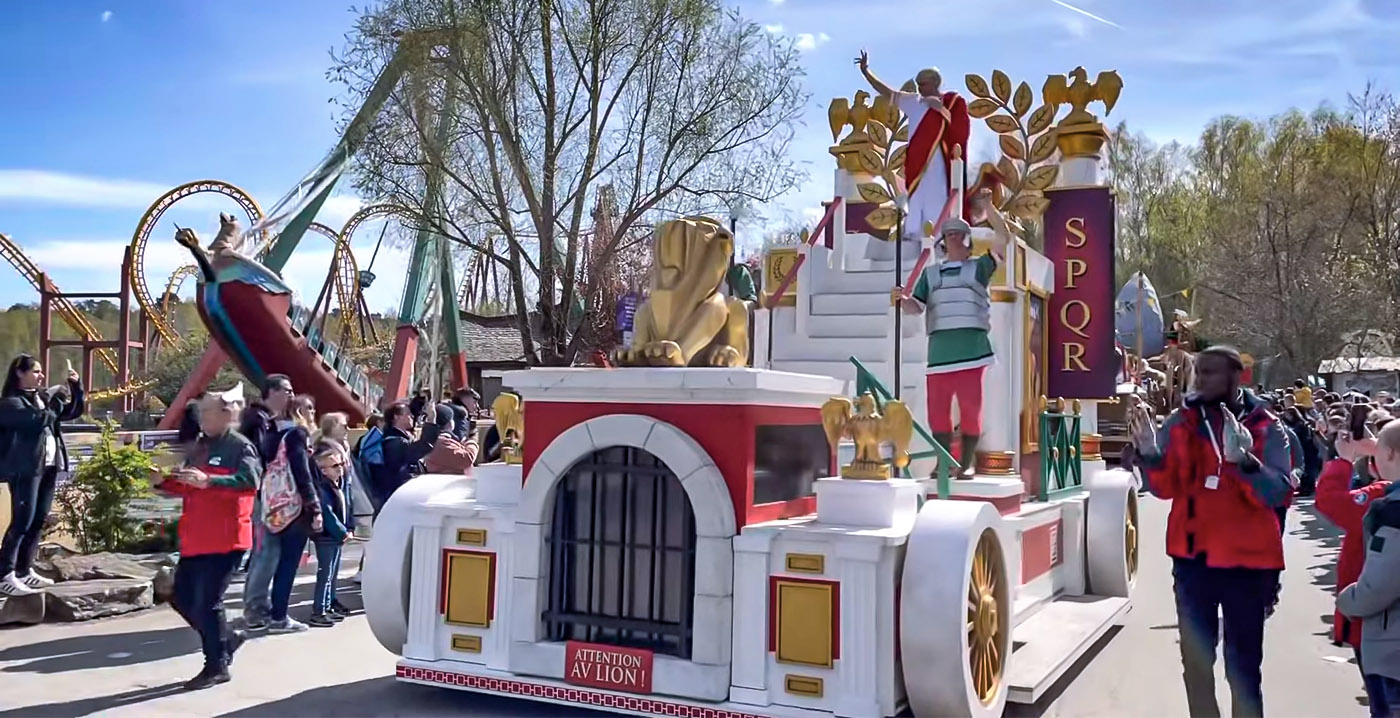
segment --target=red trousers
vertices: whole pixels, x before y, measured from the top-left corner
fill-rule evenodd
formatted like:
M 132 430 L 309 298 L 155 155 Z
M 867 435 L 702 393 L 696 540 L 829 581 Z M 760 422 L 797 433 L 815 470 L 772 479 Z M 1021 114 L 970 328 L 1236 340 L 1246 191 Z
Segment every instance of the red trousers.
M 930 373 L 926 375 L 927 407 L 930 431 L 935 434 L 951 434 L 954 428 L 952 416 L 953 399 L 957 399 L 961 434 L 975 436 L 982 434 L 983 377 L 986 367 L 982 366 L 943 373 Z

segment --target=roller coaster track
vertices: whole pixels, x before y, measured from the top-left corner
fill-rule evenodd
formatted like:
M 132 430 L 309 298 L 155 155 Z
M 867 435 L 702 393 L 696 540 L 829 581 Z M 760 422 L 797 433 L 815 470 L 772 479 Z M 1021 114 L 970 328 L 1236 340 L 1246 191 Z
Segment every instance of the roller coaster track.
M 173 325 L 173 303 L 187 278 L 199 276 L 199 269 L 197 265 L 191 264 L 181 266 L 174 271 L 168 279 L 165 291 L 161 298 L 160 307 L 160 313 L 165 319 L 168 324 Z
M 162 340 L 172 343 L 179 338 L 173 323 L 164 311 L 164 306 L 158 306 L 151 295 L 145 274 L 145 252 L 150 237 L 164 213 L 179 200 L 198 194 L 212 192 L 229 197 L 239 204 L 251 223 L 256 223 L 263 218 L 262 209 L 250 195 L 236 186 L 219 180 L 200 180 L 178 186 L 156 200 L 144 213 L 132 238 L 131 285 L 138 304 L 149 316 L 156 331 Z M 170 278 L 174 281 L 180 270 Z
M 340 275 L 344 275 L 348 268 L 353 270 L 353 286 L 341 279 L 337 286 L 339 293 L 341 284 L 354 289 L 353 293 L 340 296 L 342 326 L 347 327 L 348 338 L 360 343 L 364 340 L 360 335 L 356 314 L 360 289 L 358 268 L 350 248 L 355 231 L 365 222 L 376 218 L 397 215 L 401 217 L 412 216 L 406 208 L 390 204 L 374 204 L 363 207 L 349 218 L 339 233 L 340 242 L 337 246 L 337 252 L 344 251 L 349 260 L 340 264 Z
M 341 312 L 341 325 L 347 339 L 357 346 L 360 342 L 358 328 L 354 321 L 360 289 L 359 272 L 355 258 L 344 235 L 338 234 L 332 229 L 322 224 L 314 222 L 307 229 L 331 240 L 335 246 L 333 261 L 336 300 Z
M 41 291 L 40 278 L 42 273 L 34 262 L 25 255 L 20 247 L 6 235 L 0 233 L 0 255 L 20 273 L 36 290 Z M 54 307 L 64 321 L 86 341 L 103 341 L 102 336 L 77 307 L 60 295 L 53 298 Z M 102 363 L 115 375 L 119 372 L 115 353 L 108 349 L 99 349 L 97 354 Z M 51 279 L 49 284 L 57 290 Z

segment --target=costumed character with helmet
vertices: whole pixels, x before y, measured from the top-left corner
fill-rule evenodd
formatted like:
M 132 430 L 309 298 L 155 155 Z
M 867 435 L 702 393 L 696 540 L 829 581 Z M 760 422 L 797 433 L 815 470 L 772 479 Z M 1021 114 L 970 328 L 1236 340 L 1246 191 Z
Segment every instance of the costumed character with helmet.
M 973 474 L 973 459 L 982 431 L 983 374 L 995 359 L 990 338 L 990 300 L 989 285 L 1011 235 L 1006 220 L 991 204 L 989 191 L 976 196 L 977 208 L 986 214 L 997 235 L 990 252 L 972 257 L 971 227 L 963 219 L 952 217 L 943 222 L 937 245 L 942 260 L 924 269 L 908 300 L 903 298 L 901 287 L 892 291 L 892 302 L 908 314 L 924 314 L 928 341 L 926 385 L 929 424 L 935 439 L 947 447 L 953 432 L 952 402 L 957 401 L 961 436 L 961 458 L 964 478 Z

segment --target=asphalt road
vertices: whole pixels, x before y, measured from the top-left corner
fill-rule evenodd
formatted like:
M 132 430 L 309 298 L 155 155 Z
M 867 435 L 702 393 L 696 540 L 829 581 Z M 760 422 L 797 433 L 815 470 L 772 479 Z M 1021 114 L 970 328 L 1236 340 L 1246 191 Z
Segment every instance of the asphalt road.
M 399 684 L 392 677 L 395 658 L 374 641 L 362 615 L 353 616 L 338 627 L 253 640 L 239 653 L 232 683 L 197 693 L 184 693 L 178 684 L 200 670 L 197 637 L 166 607 L 134 615 L 85 624 L 56 624 L 0 630 L 0 716 L 335 716 L 596 716 L 604 714 L 449 690 Z M 1143 504 L 1144 540 L 1143 568 L 1132 611 L 1052 693 L 1037 706 L 1012 706 L 1009 716 L 1186 716 L 1186 703 L 1181 684 L 1168 561 L 1162 554 L 1166 504 L 1148 498 Z M 1273 716 L 1365 716 L 1358 675 L 1348 652 L 1331 646 L 1325 638 L 1331 609 L 1331 572 L 1339 538 L 1306 502 L 1292 511 L 1287 539 L 1288 568 L 1281 606 L 1267 629 L 1265 671 L 1266 711 Z M 305 615 L 311 586 L 304 575 L 297 589 L 295 615 Z M 1228 691 L 1218 665 L 1220 704 L 1228 711 Z M 359 598 L 351 592 L 342 599 L 355 606 Z M 236 585 L 229 606 L 239 605 Z

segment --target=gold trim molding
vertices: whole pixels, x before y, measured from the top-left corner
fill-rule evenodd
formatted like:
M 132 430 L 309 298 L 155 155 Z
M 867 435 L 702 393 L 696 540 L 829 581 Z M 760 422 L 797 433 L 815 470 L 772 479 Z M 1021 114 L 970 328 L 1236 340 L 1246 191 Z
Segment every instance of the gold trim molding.
M 1101 447 L 1102 435 L 1095 433 L 1081 435 L 1080 439 L 1081 445 L 1081 456 L 1083 461 L 1097 461 L 1102 460 Z
M 993 287 L 989 289 L 989 297 L 991 302 L 1010 303 L 1015 303 L 1017 296 L 1016 290 L 999 287 Z
M 1016 453 L 1012 451 L 984 450 L 977 450 L 975 458 L 976 473 L 980 475 L 997 476 L 1012 476 L 1016 474 L 1015 465 L 1015 459 Z

